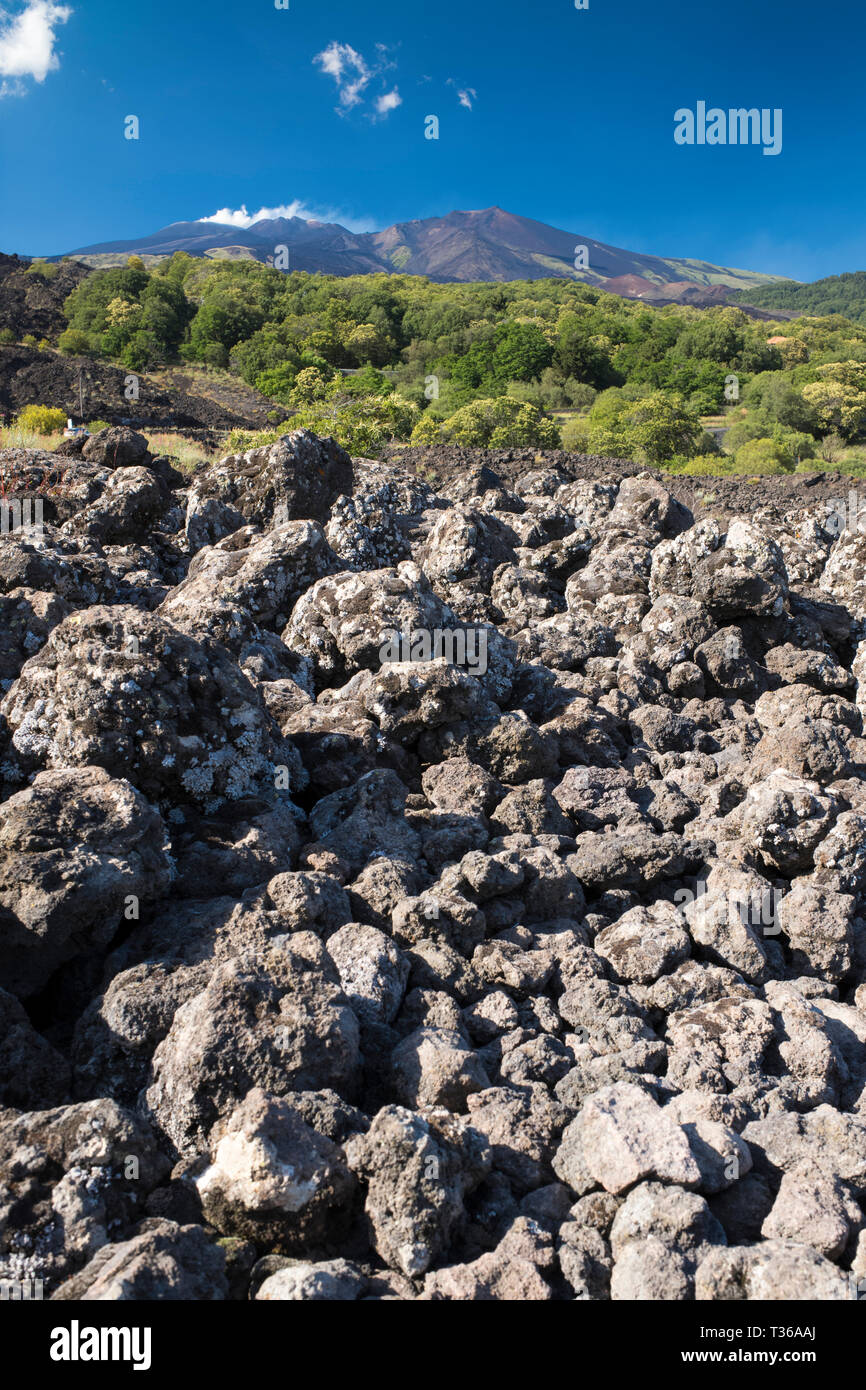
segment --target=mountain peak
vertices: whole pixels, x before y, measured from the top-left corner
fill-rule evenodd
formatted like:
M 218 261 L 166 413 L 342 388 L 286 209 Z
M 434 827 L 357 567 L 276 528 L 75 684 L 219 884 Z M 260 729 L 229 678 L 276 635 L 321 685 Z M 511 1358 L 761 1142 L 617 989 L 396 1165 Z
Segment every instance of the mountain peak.
M 776 276 L 716 266 L 696 259 L 665 259 L 608 246 L 575 232 L 558 229 L 495 205 L 481 209 L 452 211 L 444 215 L 400 222 L 377 232 L 354 233 L 339 224 L 297 217 L 262 219 L 245 228 L 211 221 L 177 222 L 146 236 L 84 247 L 68 254 L 95 265 L 116 264 L 135 252 L 159 258 L 181 250 L 195 256 L 247 254 L 263 262 L 273 261 L 276 244 L 285 244 L 289 251 L 289 269 L 340 275 L 386 272 L 423 275 L 437 281 L 501 281 L 549 278 L 576 279 L 632 297 L 659 298 L 668 285 L 676 298 L 683 283 L 709 293 L 715 287 L 743 289 L 775 280 Z M 575 245 L 585 245 L 590 251 L 589 265 L 575 268 Z

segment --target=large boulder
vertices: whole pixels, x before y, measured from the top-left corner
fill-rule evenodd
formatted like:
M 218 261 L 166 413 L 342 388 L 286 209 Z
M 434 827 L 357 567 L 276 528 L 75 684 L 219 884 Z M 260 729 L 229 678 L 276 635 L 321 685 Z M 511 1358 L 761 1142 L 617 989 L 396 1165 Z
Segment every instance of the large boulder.
M 76 769 L 38 773 L 31 786 L 0 804 L 0 984 L 24 997 L 37 991 L 64 962 L 107 945 L 125 920 L 137 920 L 142 910 L 153 909 L 168 889 L 172 875 L 165 826 L 157 810 L 125 780 L 114 779 L 101 767 L 84 766 Z
M 357 1019 L 346 1002 L 333 967 L 320 942 L 308 932 L 298 932 L 286 946 L 274 946 L 229 959 L 216 969 L 205 989 L 178 1008 L 169 1031 L 153 1056 L 153 1080 L 146 1093 L 147 1108 L 178 1152 L 190 1155 L 206 1151 L 214 1124 L 228 1116 L 255 1086 L 278 1098 L 298 1091 L 331 1088 L 341 1094 L 354 1092 L 359 1062 Z
M 157 802 L 195 802 L 208 808 L 263 792 L 273 795 L 279 766 L 287 767 L 294 757 L 254 688 L 219 643 L 189 637 L 160 617 L 125 605 L 74 613 L 53 629 L 43 649 L 28 661 L 0 706 L 14 750 L 24 770 L 100 765 L 113 775 L 126 776 L 141 792 Z
M 211 498 L 229 504 L 247 521 L 268 529 L 283 522 L 309 519 L 324 523 L 333 504 L 340 495 L 351 493 L 353 480 L 352 463 L 348 454 L 331 438 L 321 439 L 305 428 L 282 436 L 274 443 L 223 458 L 198 474 L 189 493 L 188 514 L 197 513 Z

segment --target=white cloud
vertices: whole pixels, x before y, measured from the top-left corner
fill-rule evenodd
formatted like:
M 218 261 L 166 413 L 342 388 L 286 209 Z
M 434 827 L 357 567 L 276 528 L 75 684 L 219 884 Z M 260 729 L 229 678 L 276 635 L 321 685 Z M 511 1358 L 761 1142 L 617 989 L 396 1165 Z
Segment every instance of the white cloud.
M 251 213 L 243 203 L 239 209 L 224 207 L 210 215 L 196 220 L 200 222 L 214 222 L 244 230 L 258 221 L 297 217 L 307 221 L 324 222 L 335 222 L 354 232 L 366 232 L 376 230 L 376 224 L 369 219 L 359 219 L 344 215 L 338 210 L 333 209 L 317 210 L 311 209 L 299 199 L 288 204 L 261 208 Z
M 4 79 L 0 85 L 0 96 L 25 94 L 23 79 L 28 77 L 41 84 L 49 72 L 59 68 L 59 60 L 55 51 L 56 29 L 67 21 L 73 12 L 71 8 L 53 3 L 52 0 L 30 0 L 25 8 L 16 15 L 0 9 L 0 78 Z
M 221 208 L 211 215 L 197 220 L 204 222 L 216 222 L 238 228 L 247 228 L 257 221 L 265 219 L 300 217 L 308 218 L 312 216 L 298 199 L 289 204 L 269 208 L 263 207 L 251 214 L 243 204 L 239 209 Z
M 376 43 L 376 59 L 372 63 L 350 45 L 333 41 L 312 60 L 323 73 L 333 78 L 337 86 L 339 101 L 337 113 L 343 115 L 363 104 L 367 96 L 367 90 L 375 79 L 382 79 L 384 74 L 396 68 L 396 63 L 390 56 L 391 51 L 387 45 Z M 373 111 L 367 113 L 371 120 L 385 117 L 403 103 L 395 86 L 389 91 L 383 91 L 373 101 Z
M 457 88 L 457 93 L 459 104 L 469 110 L 473 110 L 473 103 L 477 98 L 477 91 L 473 88 L 469 87 L 461 88 L 455 79 L 449 77 L 445 84 Z
M 340 106 L 348 110 L 361 103 L 363 92 L 369 83 L 373 75 L 362 55 L 349 45 L 333 42 L 329 46 L 315 57 L 313 61 L 320 66 L 324 73 L 334 78 L 338 88 Z
M 402 104 L 402 100 L 396 87 L 391 92 L 386 93 L 379 97 L 376 103 L 376 110 L 379 115 L 387 115 L 390 111 L 395 109 Z

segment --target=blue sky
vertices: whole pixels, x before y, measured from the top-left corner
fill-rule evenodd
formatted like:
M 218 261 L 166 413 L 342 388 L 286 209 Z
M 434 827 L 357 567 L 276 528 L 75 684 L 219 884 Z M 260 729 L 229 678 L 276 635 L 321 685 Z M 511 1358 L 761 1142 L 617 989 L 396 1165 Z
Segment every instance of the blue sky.
M 151 232 L 171 222 L 201 218 L 223 209 L 291 207 L 361 229 L 492 204 L 629 250 L 706 260 L 807 279 L 866 267 L 866 193 L 861 65 L 866 22 L 860 0 L 730 0 L 724 4 L 592 0 L 579 12 L 571 0 L 369 0 L 289 0 L 289 9 L 277 9 L 273 0 L 150 0 L 140 5 L 101 0 L 0 0 L 0 250 L 40 255 Z M 778 158 L 753 147 L 676 146 L 673 112 L 702 100 L 712 106 L 782 108 L 784 139 Z M 124 140 L 124 118 L 133 113 L 140 120 L 140 140 Z M 440 140 L 424 140 L 424 117 L 440 119 Z

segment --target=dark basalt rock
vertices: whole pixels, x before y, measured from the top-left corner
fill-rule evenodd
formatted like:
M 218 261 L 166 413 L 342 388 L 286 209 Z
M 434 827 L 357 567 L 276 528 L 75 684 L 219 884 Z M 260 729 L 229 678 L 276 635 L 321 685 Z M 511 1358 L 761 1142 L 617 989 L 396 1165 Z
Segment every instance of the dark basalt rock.
M 306 431 L 206 466 L 189 483 L 123 426 L 55 455 L 18 449 L 9 466 L 57 494 L 43 531 L 0 535 L 0 1021 L 0 1279 L 45 1277 L 50 1295 L 62 1299 L 448 1300 L 846 1298 L 852 1277 L 865 1277 L 866 1107 L 866 601 L 862 538 L 828 531 L 826 487 L 784 478 L 751 489 L 724 479 L 717 511 L 700 501 L 696 482 L 560 452 L 411 449 L 382 461 L 358 460 Z

